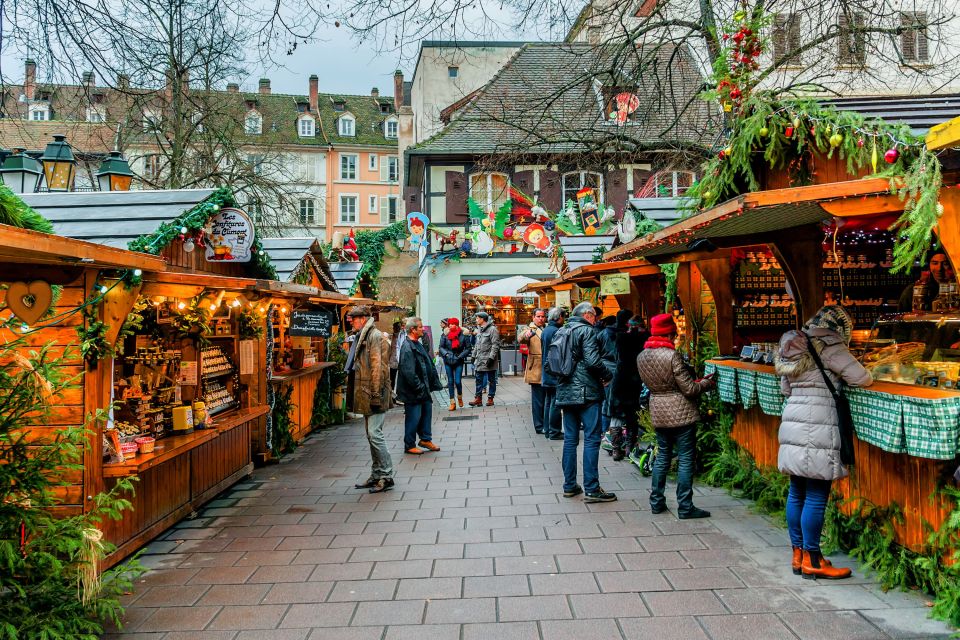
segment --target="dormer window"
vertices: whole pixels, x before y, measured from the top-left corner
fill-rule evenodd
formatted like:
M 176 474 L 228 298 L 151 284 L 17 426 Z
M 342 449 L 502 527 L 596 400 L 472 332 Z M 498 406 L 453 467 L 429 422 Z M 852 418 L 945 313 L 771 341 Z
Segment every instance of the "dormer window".
M 315 133 L 315 122 L 313 118 L 309 116 L 302 116 L 298 121 L 298 133 L 299 137 L 314 137 Z
M 612 123 L 623 124 L 630 122 L 635 122 L 639 120 L 640 113 L 639 109 L 640 101 L 636 94 L 637 86 L 603 86 L 600 95 L 605 120 Z
M 106 121 L 105 112 L 102 106 L 90 105 L 86 111 L 86 121 L 92 123 L 102 123 Z
M 384 126 L 384 134 L 386 138 L 391 139 L 398 139 L 398 120 L 395 118 L 390 118 L 385 121 Z
M 161 118 L 158 112 L 146 110 L 143 114 L 143 131 L 148 133 L 160 131 L 161 127 Z
M 297 109 L 298 113 L 304 113 L 308 111 L 308 104 L 303 102 L 298 102 L 297 105 Z
M 333 104 L 334 106 L 334 110 L 340 112 L 344 111 L 345 109 L 345 101 L 341 100 L 335 100 Z
M 244 122 L 244 131 L 246 135 L 259 135 L 262 133 L 263 121 L 262 116 L 256 111 L 250 111 L 247 115 Z
M 353 116 L 349 114 L 346 114 L 338 118 L 338 135 L 351 137 L 355 136 L 355 120 Z
M 37 104 L 31 104 L 28 109 L 29 121 L 46 121 L 50 120 L 50 109 L 49 104 L 39 103 Z
M 380 103 L 380 112 L 383 114 L 387 114 L 391 112 L 391 108 L 389 103 Z

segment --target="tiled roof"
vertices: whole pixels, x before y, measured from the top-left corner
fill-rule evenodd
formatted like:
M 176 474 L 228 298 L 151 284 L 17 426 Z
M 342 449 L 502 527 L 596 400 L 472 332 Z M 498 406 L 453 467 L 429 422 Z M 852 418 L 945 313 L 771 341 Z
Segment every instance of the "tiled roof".
M 312 254 L 314 261 L 320 268 L 319 277 L 323 284 L 321 288 L 332 290 L 337 290 L 336 284 L 327 262 L 320 253 L 320 242 L 315 236 L 302 237 L 264 238 L 260 241 L 277 272 L 279 281 L 289 281 L 300 264 L 307 259 L 307 254 Z
M 42 193 L 22 194 L 22 198 L 27 204 L 53 223 L 55 234 L 125 249 L 129 242 L 143 235 L 155 232 L 162 223 L 170 221 L 214 193 L 212 189 L 188 189 L 184 190 L 163 190 L 149 191 Z
M 393 97 L 365 95 L 319 94 L 318 108 L 323 124 L 325 137 L 334 145 L 378 145 L 397 148 L 398 143 L 396 139 L 385 138 L 384 122 L 390 116 L 396 117 Z M 355 118 L 355 136 L 340 136 L 338 132 L 338 118 L 348 113 Z M 336 103 L 343 103 L 343 110 L 337 110 Z M 381 105 L 386 105 L 388 113 L 381 112 Z
M 582 44 L 532 43 L 524 46 L 506 63 L 469 106 L 444 130 L 410 150 L 410 154 L 476 153 L 480 154 L 514 152 L 541 153 L 563 153 L 610 150 L 618 148 L 661 148 L 662 144 L 701 146 L 708 140 L 714 108 L 696 97 L 703 83 L 694 61 L 681 49 L 658 48 L 648 52 L 641 49 L 627 53 L 614 47 L 600 47 Z M 601 95 L 604 87 L 634 87 L 641 103 L 632 121 L 620 127 L 609 121 Z
M 951 119 L 960 115 L 960 95 L 956 94 L 943 95 L 897 96 L 877 96 L 834 98 L 820 101 L 841 110 L 855 111 L 868 118 L 876 117 L 890 123 L 904 123 L 909 125 L 914 134 L 923 135 L 933 126 Z
M 352 287 L 356 281 L 363 266 L 362 262 L 331 262 L 329 267 L 340 293 L 349 295 Z

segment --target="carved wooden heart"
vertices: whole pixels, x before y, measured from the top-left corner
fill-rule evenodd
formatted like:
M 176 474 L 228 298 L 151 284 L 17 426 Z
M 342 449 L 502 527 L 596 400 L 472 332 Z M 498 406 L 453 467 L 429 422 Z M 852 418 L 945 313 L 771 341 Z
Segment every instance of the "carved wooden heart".
M 49 309 L 52 301 L 52 290 L 50 285 L 44 281 L 37 280 L 29 283 L 21 282 L 14 282 L 9 285 L 6 296 L 7 307 L 19 318 L 29 325 L 35 324 Z

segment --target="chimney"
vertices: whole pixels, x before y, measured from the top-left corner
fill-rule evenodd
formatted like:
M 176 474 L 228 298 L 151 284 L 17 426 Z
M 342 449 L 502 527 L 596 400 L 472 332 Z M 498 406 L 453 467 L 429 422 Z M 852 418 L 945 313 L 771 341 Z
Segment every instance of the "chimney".
M 239 84 L 237 83 L 227 83 L 226 88 L 227 92 L 232 93 L 238 93 L 239 91 Z
M 379 91 L 377 87 L 373 87 L 371 90 L 371 97 L 376 98 L 380 97 L 379 96 Z
M 94 72 L 90 71 L 87 71 L 82 73 L 82 83 L 85 88 L 92 88 L 95 84 L 95 79 Z
M 35 98 L 36 86 L 36 65 L 35 61 L 31 59 L 26 59 L 24 66 L 24 74 L 23 91 L 27 100 L 32 100 Z
M 316 114 L 318 111 L 318 76 L 314 74 L 309 77 L 309 108 L 311 113 Z
M 394 75 L 394 103 L 395 109 L 398 113 L 403 105 L 404 97 L 404 78 L 401 70 L 397 70 Z
M 259 81 L 259 93 L 266 95 L 271 93 L 271 83 L 270 79 L 266 78 L 261 78 Z

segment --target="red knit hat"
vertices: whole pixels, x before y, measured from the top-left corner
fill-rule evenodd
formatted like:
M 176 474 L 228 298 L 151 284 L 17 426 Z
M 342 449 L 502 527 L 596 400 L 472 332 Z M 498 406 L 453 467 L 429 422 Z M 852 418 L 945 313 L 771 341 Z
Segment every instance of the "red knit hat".
M 455 317 L 452 317 L 447 319 L 447 321 L 448 325 L 457 326 L 459 326 L 460 321 L 459 320 L 459 319 Z
M 660 314 L 651 318 L 650 323 L 650 327 L 651 335 L 656 336 L 668 336 L 676 331 L 676 327 L 672 314 Z

